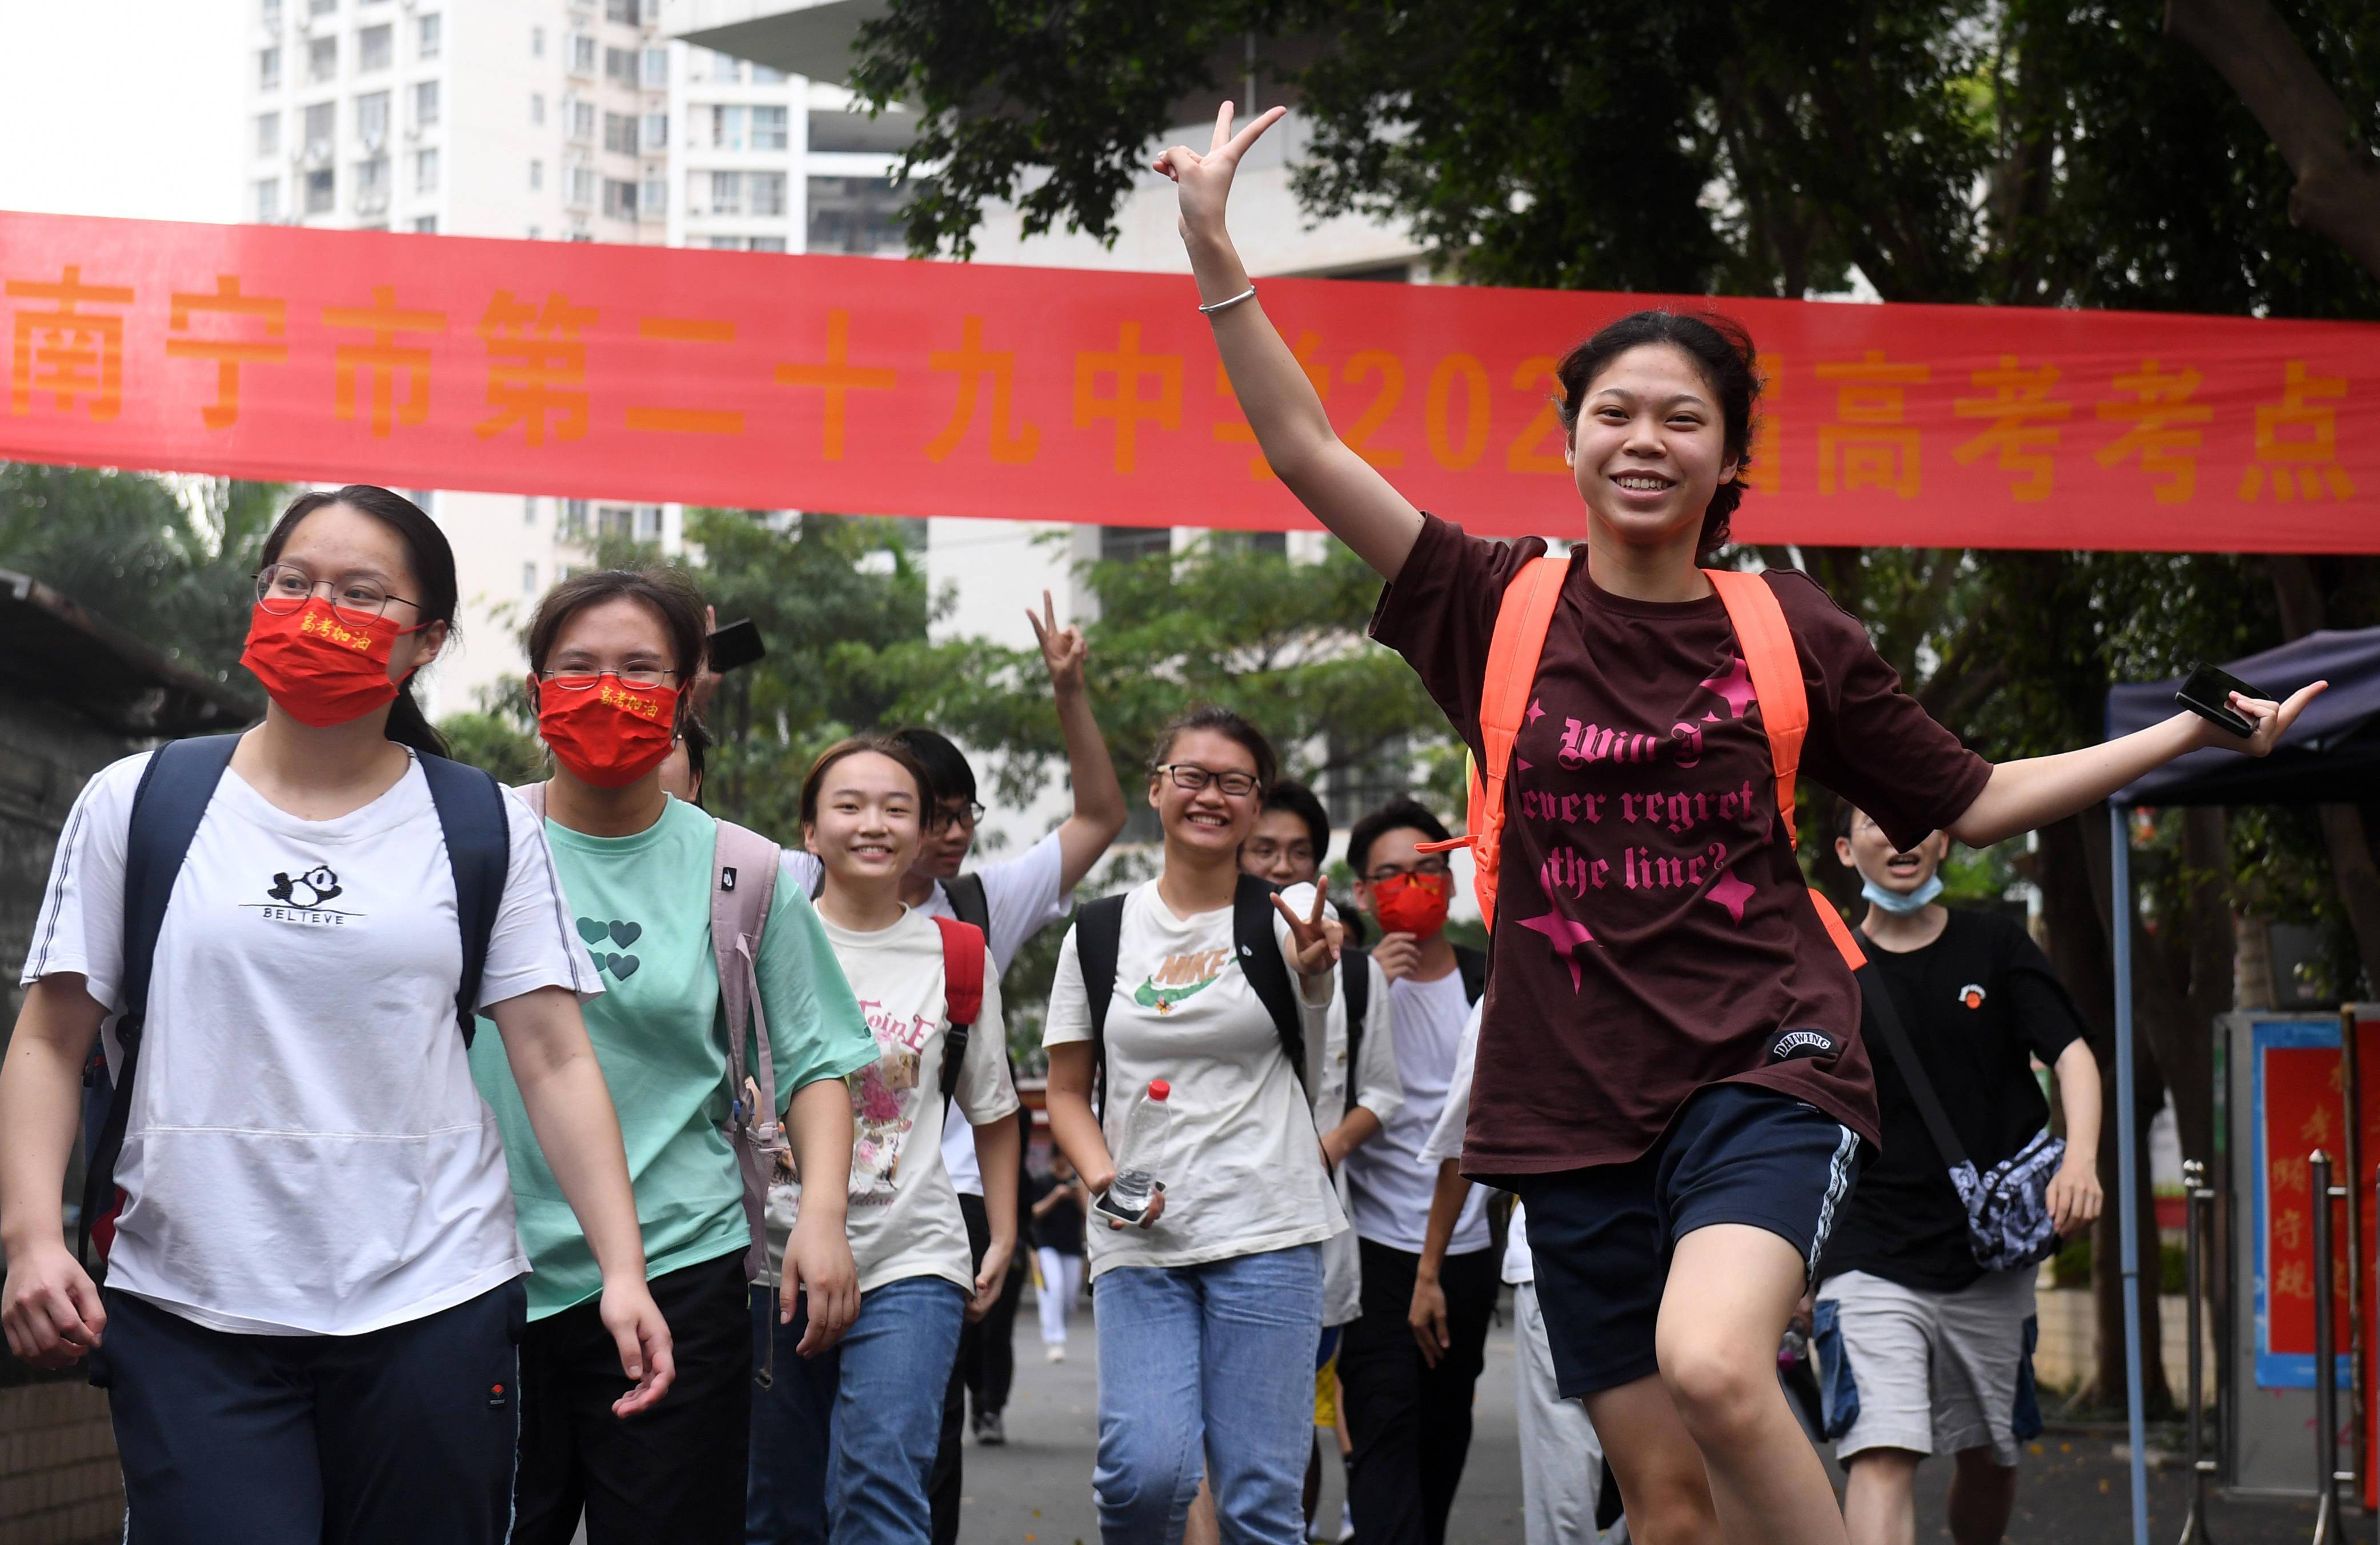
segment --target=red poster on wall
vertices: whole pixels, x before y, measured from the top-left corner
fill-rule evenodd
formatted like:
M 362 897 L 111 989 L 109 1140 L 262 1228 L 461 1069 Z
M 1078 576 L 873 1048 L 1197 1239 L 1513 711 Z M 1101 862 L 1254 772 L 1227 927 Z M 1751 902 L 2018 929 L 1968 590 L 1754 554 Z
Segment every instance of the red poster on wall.
M 1259 456 L 1184 275 L 0 214 L 0 299 L 9 356 L 0 457 L 307 481 L 877 514 L 1284 529 L 1311 523 Z M 1767 380 L 1738 537 L 1834 544 L 2316 552 L 2380 552 L 2380 326 L 2058 310 L 1738 300 L 1717 302 L 1749 324 Z M 1313 382 L 1342 439 L 1415 502 L 1492 535 L 1575 532 L 1582 519 L 1550 395 L 1560 354 L 1609 319 L 1648 304 L 1706 309 L 1709 298 L 1268 278 L 1260 301 Z

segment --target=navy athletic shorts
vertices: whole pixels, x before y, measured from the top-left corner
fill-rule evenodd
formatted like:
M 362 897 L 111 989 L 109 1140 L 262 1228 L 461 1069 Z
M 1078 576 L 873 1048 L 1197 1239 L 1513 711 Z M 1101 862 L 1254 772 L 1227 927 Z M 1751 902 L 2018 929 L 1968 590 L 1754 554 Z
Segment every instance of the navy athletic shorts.
M 1693 1096 L 1655 1147 L 1633 1162 L 1512 1179 L 1526 1209 L 1527 1235 L 1560 1394 L 1576 1399 L 1657 1373 L 1654 1331 L 1676 1241 L 1695 1229 L 1726 1223 L 1756 1226 L 1787 1239 L 1812 1271 L 1863 1160 L 1858 1136 L 1807 1103 L 1757 1086 L 1728 1083 L 1706 1087 Z

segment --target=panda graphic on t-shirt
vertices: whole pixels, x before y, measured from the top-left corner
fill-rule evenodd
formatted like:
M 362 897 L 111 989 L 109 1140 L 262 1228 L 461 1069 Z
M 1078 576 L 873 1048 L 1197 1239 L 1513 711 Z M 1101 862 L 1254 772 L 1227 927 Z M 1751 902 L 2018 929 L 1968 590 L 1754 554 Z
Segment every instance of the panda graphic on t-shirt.
M 276 871 L 265 890 L 269 902 L 242 904 L 244 908 L 257 911 L 263 920 L 299 926 L 343 926 L 362 915 L 329 906 L 329 903 L 346 894 L 337 875 L 327 864 L 319 863 Z

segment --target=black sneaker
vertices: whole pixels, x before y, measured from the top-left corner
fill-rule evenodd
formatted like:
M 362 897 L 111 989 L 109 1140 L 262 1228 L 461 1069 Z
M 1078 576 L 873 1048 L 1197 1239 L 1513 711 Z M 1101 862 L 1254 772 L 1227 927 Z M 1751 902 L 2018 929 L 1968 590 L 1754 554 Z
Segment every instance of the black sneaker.
M 1003 1446 L 1005 1442 L 1002 1417 L 998 1412 L 979 1413 L 975 1419 L 974 1428 L 977 1440 L 980 1446 Z

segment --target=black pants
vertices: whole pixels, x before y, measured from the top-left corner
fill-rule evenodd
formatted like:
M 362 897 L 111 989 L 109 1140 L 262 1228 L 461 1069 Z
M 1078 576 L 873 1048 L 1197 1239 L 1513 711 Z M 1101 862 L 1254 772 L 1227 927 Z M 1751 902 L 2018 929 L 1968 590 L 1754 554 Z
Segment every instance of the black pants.
M 1498 1256 L 1493 1249 L 1447 1257 L 1440 1271 L 1451 1344 L 1433 1369 L 1425 1363 L 1408 1320 L 1419 1257 L 1365 1239 L 1359 1243 L 1363 1280 L 1361 1318 L 1346 1328 L 1339 1360 L 1339 1376 L 1353 1449 L 1349 1492 L 1356 1537 L 1366 1545 L 1441 1545 L 1472 1436 L 1474 1385 L 1483 1367 L 1485 1340 L 1499 1290 Z
M 980 1327 L 973 1323 L 963 1325 L 959 1349 L 946 1386 L 941 1427 L 929 1490 L 934 1545 L 956 1545 L 963 1481 L 963 1441 L 969 1342 Z M 958 1198 L 968 1235 L 972 1259 L 979 1272 L 990 1238 L 988 1212 L 982 1197 L 960 1191 Z
M 742 1249 L 653 1278 L 649 1285 L 672 1334 L 676 1379 L 659 1405 L 624 1421 L 610 1405 L 632 1386 L 620 1369 L 617 1347 L 593 1299 L 528 1325 L 522 1345 L 520 1453 L 514 1540 L 518 1545 L 569 1545 L 583 1512 L 590 1545 L 635 1545 L 664 1539 L 697 1545 L 737 1545 L 744 1539 L 754 1344 Z
M 1014 1369 L 1014 1334 L 1015 1319 L 1026 1278 L 1025 1252 L 1021 1247 L 1012 1254 L 1010 1267 L 1000 1295 L 980 1322 L 964 1329 L 958 1365 L 977 1419 L 1003 1411 L 1013 1387 Z
M 504 1540 L 518 1415 L 516 1340 L 525 1310 L 525 1289 L 516 1280 L 429 1317 L 362 1334 L 346 1336 L 249 1335 L 213 1331 L 118 1290 L 103 1292 L 108 1324 L 92 1379 L 107 1389 L 127 1493 L 126 1540 L 137 1545 L 490 1545 Z

